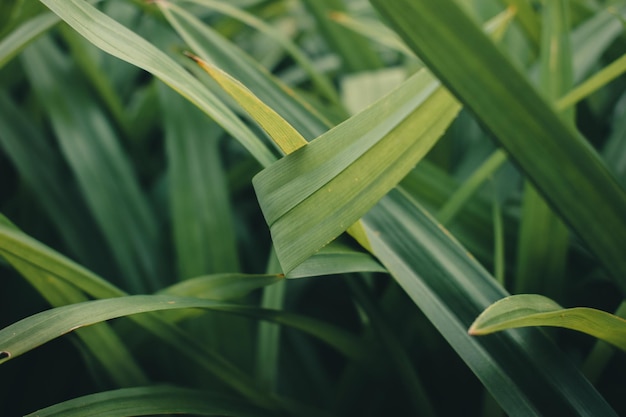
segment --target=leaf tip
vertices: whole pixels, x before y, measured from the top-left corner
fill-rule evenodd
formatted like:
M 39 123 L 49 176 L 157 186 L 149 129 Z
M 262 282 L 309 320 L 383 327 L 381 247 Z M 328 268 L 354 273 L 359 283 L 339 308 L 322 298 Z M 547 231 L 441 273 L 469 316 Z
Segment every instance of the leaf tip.
M 195 62 L 199 63 L 201 60 L 201 58 L 189 51 L 183 51 L 183 54 Z

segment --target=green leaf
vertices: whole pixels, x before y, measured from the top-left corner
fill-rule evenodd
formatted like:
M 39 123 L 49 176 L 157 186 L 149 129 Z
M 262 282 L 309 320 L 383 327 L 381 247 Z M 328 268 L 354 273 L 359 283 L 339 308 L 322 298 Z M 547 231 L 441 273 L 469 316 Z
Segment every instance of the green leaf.
M 335 105 L 341 105 L 335 88 L 330 80 L 322 73 L 315 69 L 315 65 L 299 47 L 286 36 L 269 23 L 244 10 L 223 2 L 212 0 L 186 0 L 187 2 L 198 4 L 217 11 L 240 21 L 250 26 L 277 43 L 292 57 L 309 76 L 311 80 L 321 93 Z M 223 65 L 217 64 L 223 68 L 227 68 Z
M 561 97 L 556 104 L 557 108 L 562 109 L 566 109 L 580 101 L 606 85 L 621 75 L 626 71 L 626 55 L 622 55 L 622 56 L 598 72 L 571 91 Z
M 606 8 L 605 10 L 600 10 L 573 30 L 571 40 L 575 54 L 574 59 L 574 80 L 578 82 L 585 78 L 590 71 L 593 70 L 603 55 L 616 38 L 622 34 L 624 29 L 621 19 L 626 15 L 626 5 L 619 5 L 615 4 Z
M 140 313 L 191 308 L 199 308 L 244 315 L 253 318 L 259 318 L 294 327 L 309 333 L 334 346 L 349 356 L 362 357 L 365 351 L 355 337 L 334 326 L 306 317 L 279 311 L 265 310 L 246 306 L 190 297 L 182 297 L 170 295 L 137 295 L 77 303 L 56 308 L 32 315 L 0 330 L 0 364 L 12 359 L 49 341 L 80 328 L 108 320 Z
M 541 292 L 557 298 L 562 290 L 565 273 L 569 243 L 569 231 L 532 186 L 528 182 L 525 186 L 519 237 L 515 292 Z M 541 90 L 547 100 L 553 102 L 573 86 L 573 67 L 570 40 L 569 4 L 567 0 L 556 0 L 546 5 L 543 13 L 542 38 L 540 55 L 541 61 L 540 84 Z M 574 123 L 574 113 L 572 109 L 561 112 L 569 123 Z
M 215 274 L 190 278 L 159 291 L 159 293 L 181 296 L 191 296 L 199 298 L 204 298 L 221 301 L 232 300 L 243 297 L 253 291 L 271 285 L 276 284 L 284 280 L 284 276 L 272 274 L 246 274 L 224 273 L 222 274 Z
M 284 271 L 289 272 L 352 225 L 387 192 L 398 183 L 431 148 L 461 108 L 427 71 L 421 71 L 378 102 L 327 133 L 258 174 L 253 181 L 266 220 L 270 228 L 277 253 Z
M 71 175 L 59 153 L 46 139 L 44 134 L 22 109 L 17 106 L 6 94 L 0 94 L 0 147 L 16 168 L 20 177 L 31 189 L 36 199 L 55 226 L 69 251 L 85 265 L 99 271 L 106 270 L 112 262 L 111 255 L 102 242 L 102 237 L 87 208 Z
M 263 166 L 269 166 L 275 159 L 269 150 L 231 111 L 194 77 L 177 64 L 169 57 L 147 41 L 82 0 L 39 0 L 60 17 L 73 28 L 96 46 L 106 52 L 147 71 L 160 79 L 211 117 L 244 146 Z
M 329 17 L 334 21 L 369 39 L 407 56 L 415 59 L 414 52 L 400 39 L 398 35 L 378 20 L 372 19 L 354 17 L 346 13 L 337 11 L 332 13 Z
M 519 329 L 489 338 L 473 338 L 467 333 L 467 329 L 476 316 L 490 304 L 508 295 L 492 277 L 438 224 L 418 206 L 399 191 L 394 190 L 364 216 L 363 222 L 375 254 L 420 309 L 439 331 L 510 416 L 551 416 L 558 415 L 595 416 L 600 415 L 613 416 L 617 415 L 566 357 L 541 332 L 531 329 Z
M 540 20 L 538 14 L 534 9 L 533 5 L 530 0 L 501 0 L 501 2 L 509 5 L 509 7 L 514 9 L 520 23 L 528 38 L 535 50 L 539 49 L 541 29 Z
M 436 216 L 438 221 L 445 225 L 451 222 L 454 217 L 458 214 L 468 201 L 478 190 L 484 183 L 491 176 L 507 161 L 507 157 L 506 153 L 500 150 L 496 150 L 474 172 L 452 196 L 448 199 L 443 207 L 438 211 Z
M 552 206 L 583 240 L 612 275 L 621 288 L 626 291 L 626 260 L 622 250 L 626 245 L 626 192 L 620 187 L 596 153 L 573 127 L 565 123 L 550 106 L 463 11 L 451 0 L 427 0 L 416 2 L 405 0 L 390 2 L 371 0 L 377 9 L 388 19 L 407 43 L 429 67 L 485 125 Z
M 318 32 L 322 35 L 328 44 L 343 62 L 348 72 L 357 72 L 377 69 L 383 66 L 382 61 L 370 44 L 368 40 L 357 34 L 339 25 L 332 20 L 331 16 L 337 12 L 345 12 L 346 8 L 345 3 L 341 0 L 304 0 L 303 2 L 315 19 L 318 28 Z
M 231 74 L 247 86 L 268 105 L 285 118 L 307 139 L 313 139 L 327 130 L 330 123 L 322 118 L 312 107 L 298 97 L 296 93 L 283 84 L 236 45 L 228 41 L 208 26 L 188 12 L 172 3 L 164 2 L 158 2 L 159 7 L 167 19 L 196 54 Z
M 260 322 L 258 326 L 256 345 L 256 377 L 259 383 L 269 387 L 272 392 L 277 392 L 280 373 L 280 365 L 281 327 L 275 324 L 266 322 Z M 261 304 L 262 308 L 283 309 L 284 305 L 287 288 L 285 280 L 275 285 L 265 288 L 262 295 Z M 274 252 L 272 250 L 266 271 L 279 270 L 280 266 Z
M 57 24 L 60 20 L 57 16 L 51 13 L 43 13 L 30 19 L 23 23 L 16 29 L 12 31 L 4 38 L 0 42 L 0 68 L 4 67 L 8 62 L 18 54 L 33 40 Z
M 337 240 L 322 248 L 308 259 L 298 265 L 287 274 L 287 278 L 299 278 L 324 275 L 331 275 L 358 272 L 386 272 L 386 269 L 383 267 L 367 253 L 355 250 Z
M 521 294 L 507 297 L 492 304 L 479 315 L 469 329 L 469 334 L 476 336 L 489 334 L 503 330 L 531 326 L 548 326 L 566 328 L 585 333 L 612 344 L 626 351 L 626 320 L 622 318 L 600 310 L 581 307 L 565 309 L 552 300 L 542 295 Z
M 124 285 L 136 292 L 153 291 L 160 287 L 157 246 L 157 225 L 155 216 L 143 194 L 136 176 L 113 128 L 105 114 L 92 99 L 82 79 L 49 38 L 42 38 L 28 48 L 22 55 L 29 78 L 48 114 L 63 154 L 74 173 L 83 195 L 111 249 L 124 275 Z M 63 87 L 71 84 L 79 87 L 70 89 Z
M 128 349 L 119 337 L 107 323 L 99 323 L 98 325 L 84 329 L 79 329 L 76 333 L 80 341 L 92 356 L 97 360 L 114 383 L 122 387 L 134 386 L 147 383 L 148 379 L 134 359 Z M 8 261 L 42 296 L 53 308 L 69 304 L 83 302 L 88 300 L 85 294 L 69 283 L 38 267 L 18 256 L 12 255 L 0 249 L 0 255 Z M 6 219 L 2 225 L 18 235 L 23 234 Z
M 129 317 L 165 343 L 173 347 L 176 351 L 195 363 L 199 368 L 214 375 L 226 384 L 242 394 L 255 403 L 269 409 L 281 408 L 280 402 L 273 398 L 269 397 L 267 392 L 259 388 L 251 378 L 214 351 L 203 346 L 194 337 L 154 315 L 137 315 Z M 88 270 L 23 233 L 15 231 L 12 227 L 0 224 L 0 255 L 8 254 L 32 265 L 38 269 L 80 289 L 92 297 L 99 298 L 124 297 L 125 293 Z
M 307 140 L 290 124 L 268 105 L 263 102 L 240 82 L 218 68 L 209 64 L 197 57 L 191 55 L 189 56 L 222 87 L 229 95 L 235 99 L 242 108 L 251 115 L 268 134 L 280 148 L 284 153 L 288 154 L 308 144 Z
M 207 416 L 216 416 L 249 417 L 268 416 L 269 414 L 246 404 L 239 398 L 235 398 L 199 390 L 169 386 L 154 386 L 129 388 L 97 393 L 76 398 L 33 412 L 25 417 L 72 417 L 87 416 L 118 417 L 170 414 L 189 414 Z
M 239 259 L 235 238 L 236 234 L 226 175 L 219 150 L 219 141 L 224 132 L 216 123 L 209 119 L 191 104 L 164 86 L 159 87 L 159 96 L 164 115 L 163 121 L 165 130 L 168 173 L 169 204 L 171 209 L 172 223 L 179 278 L 184 279 L 201 275 L 224 272 L 237 272 L 239 268 Z

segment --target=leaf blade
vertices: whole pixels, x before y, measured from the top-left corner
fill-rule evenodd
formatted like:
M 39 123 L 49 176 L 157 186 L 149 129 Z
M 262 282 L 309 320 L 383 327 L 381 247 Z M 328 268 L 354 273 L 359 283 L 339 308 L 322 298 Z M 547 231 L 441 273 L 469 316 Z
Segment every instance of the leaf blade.
M 519 294 L 497 301 L 486 309 L 472 324 L 468 330 L 469 334 L 477 336 L 486 335 L 503 330 L 515 328 L 535 326 L 548 326 L 565 328 L 585 333 L 610 343 L 626 351 L 626 319 L 595 309 L 580 307 L 565 309 L 550 299 L 541 295 Z

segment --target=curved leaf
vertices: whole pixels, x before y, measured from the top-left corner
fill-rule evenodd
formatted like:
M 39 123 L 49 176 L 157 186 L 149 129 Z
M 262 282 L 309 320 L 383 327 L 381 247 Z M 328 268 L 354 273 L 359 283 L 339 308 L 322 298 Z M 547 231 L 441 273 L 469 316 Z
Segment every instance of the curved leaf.
M 33 412 L 25 417 L 77 417 L 81 416 L 104 417 L 119 417 L 170 414 L 189 414 L 207 416 L 257 417 L 270 415 L 264 412 L 244 403 L 240 398 L 234 398 L 203 391 L 170 386 L 156 386 L 154 387 L 136 387 L 97 393 L 76 398 Z
M 200 308 L 233 313 L 273 321 L 300 329 L 324 340 L 350 356 L 362 356 L 364 351 L 357 338 L 334 326 L 306 317 L 279 311 L 265 310 L 247 306 L 189 297 L 181 297 L 169 295 L 137 295 L 77 303 L 56 308 L 32 315 L 0 330 L 0 364 L 20 355 L 60 336 L 80 328 L 111 319 L 140 313 L 188 308 Z
M 581 307 L 565 309 L 552 300 L 541 295 L 520 294 L 507 297 L 496 302 L 483 311 L 469 328 L 469 334 L 476 336 L 489 334 L 503 330 L 522 327 L 539 326 L 548 326 L 565 328 L 579 331 L 603 340 L 616 346 L 621 349 L 626 351 L 626 319 L 595 309 Z

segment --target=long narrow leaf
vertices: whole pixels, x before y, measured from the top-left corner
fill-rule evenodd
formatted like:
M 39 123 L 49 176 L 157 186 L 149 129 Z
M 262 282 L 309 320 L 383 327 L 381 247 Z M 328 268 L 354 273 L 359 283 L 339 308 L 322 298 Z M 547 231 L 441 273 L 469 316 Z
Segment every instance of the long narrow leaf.
M 16 357 L 49 341 L 80 328 L 115 318 L 148 312 L 194 308 L 199 308 L 234 313 L 273 321 L 298 328 L 311 333 L 334 346 L 349 356 L 362 357 L 364 352 L 357 339 L 333 326 L 316 320 L 279 311 L 266 310 L 212 300 L 170 295 L 137 295 L 77 303 L 56 308 L 32 315 L 0 330 L 0 364 Z
M 621 248 L 626 247 L 626 193 L 617 183 L 599 157 L 573 128 L 565 123 L 463 11 L 452 0 L 427 0 L 416 2 L 405 0 L 390 2 L 371 0 L 377 9 L 390 21 L 407 43 L 443 81 L 478 117 L 494 134 L 496 138 L 533 182 L 547 200 L 582 239 L 610 272 L 622 289 L 626 291 L 626 261 Z M 463 32 L 463 37 L 455 36 Z

